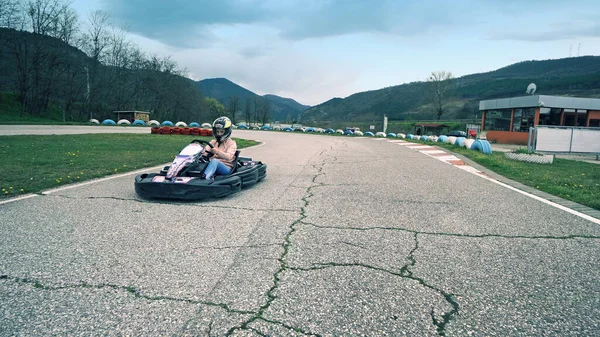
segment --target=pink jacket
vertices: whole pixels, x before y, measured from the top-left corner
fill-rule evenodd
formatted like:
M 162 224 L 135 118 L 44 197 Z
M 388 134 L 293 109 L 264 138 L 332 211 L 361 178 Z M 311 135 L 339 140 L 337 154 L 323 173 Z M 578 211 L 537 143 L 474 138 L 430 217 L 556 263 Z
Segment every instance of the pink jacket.
M 222 152 L 217 156 L 212 157 L 219 160 L 228 167 L 233 168 L 236 149 L 237 151 L 237 144 L 233 139 L 229 138 L 218 146 L 217 145 L 217 141 L 213 139 L 209 142 L 214 146 Z M 206 145 L 206 149 L 208 150 L 211 148 Z

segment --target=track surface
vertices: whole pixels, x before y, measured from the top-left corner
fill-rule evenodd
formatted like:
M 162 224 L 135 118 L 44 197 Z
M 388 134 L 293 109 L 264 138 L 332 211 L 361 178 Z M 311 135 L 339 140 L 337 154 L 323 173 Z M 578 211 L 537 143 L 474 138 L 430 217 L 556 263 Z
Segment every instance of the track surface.
M 250 188 L 226 198 L 189 203 L 153 202 L 139 199 L 133 190 L 133 174 L 75 187 L 0 205 L 0 335 L 128 335 L 273 336 L 408 335 L 421 336 L 596 335 L 600 330 L 600 225 L 524 195 L 412 149 L 386 140 L 236 130 L 234 136 L 263 141 L 264 145 L 241 151 L 243 155 L 268 163 L 267 179 Z

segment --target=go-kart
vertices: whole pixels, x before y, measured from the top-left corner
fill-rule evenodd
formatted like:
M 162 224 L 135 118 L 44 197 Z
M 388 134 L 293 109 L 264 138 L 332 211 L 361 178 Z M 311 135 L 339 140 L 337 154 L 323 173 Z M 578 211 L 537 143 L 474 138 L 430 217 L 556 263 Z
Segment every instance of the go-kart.
M 259 161 L 254 161 L 250 158 L 240 157 L 240 150 L 236 151 L 233 170 L 230 175 L 216 175 L 213 180 L 207 180 L 203 178 L 203 173 L 213 153 L 206 151 L 204 144 L 212 148 L 212 144 L 203 140 L 196 139 L 184 148 L 176 157 L 170 166 L 166 166 L 158 173 L 145 173 L 135 177 L 135 190 L 140 197 L 151 199 L 175 199 L 192 200 L 223 197 L 239 191 L 243 188 L 252 185 L 266 177 L 266 165 Z

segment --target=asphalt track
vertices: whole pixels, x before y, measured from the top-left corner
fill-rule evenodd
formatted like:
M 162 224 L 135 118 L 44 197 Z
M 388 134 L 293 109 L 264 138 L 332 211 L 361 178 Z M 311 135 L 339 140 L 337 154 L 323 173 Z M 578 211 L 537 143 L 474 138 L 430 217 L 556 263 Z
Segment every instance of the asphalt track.
M 58 190 L 0 205 L 0 336 L 96 335 L 257 336 L 440 336 L 592 336 L 600 333 L 600 223 L 575 215 L 405 146 L 386 140 L 236 130 L 234 136 L 264 141 L 264 145 L 241 151 L 243 155 L 268 163 L 267 179 L 254 186 L 227 198 L 196 202 L 150 202 L 135 196 L 132 174 Z

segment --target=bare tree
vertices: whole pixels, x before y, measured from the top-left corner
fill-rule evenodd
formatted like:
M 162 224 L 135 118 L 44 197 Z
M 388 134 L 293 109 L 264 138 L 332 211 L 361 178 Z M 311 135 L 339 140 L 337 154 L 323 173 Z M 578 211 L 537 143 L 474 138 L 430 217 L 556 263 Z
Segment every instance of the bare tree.
M 442 71 L 438 71 L 436 72 L 432 72 L 430 76 L 427 79 L 427 83 L 428 93 L 437 115 L 437 119 L 440 119 L 444 112 L 446 102 L 449 94 L 450 88 L 450 81 L 453 77 L 452 72 Z
M 231 117 L 232 123 L 235 124 L 236 122 L 236 116 L 237 112 L 240 108 L 240 98 L 237 96 L 231 96 L 229 99 L 227 106 L 227 110 L 229 113 Z
M 23 19 L 20 4 L 20 0 L 0 0 L 0 28 L 11 28 L 15 29 L 22 25 Z
M 60 0 L 28 0 L 25 5 L 27 15 L 32 32 L 36 34 L 45 35 L 56 37 L 57 33 L 58 22 L 68 8 L 69 5 Z
M 66 8 L 59 16 L 57 21 L 55 22 L 55 26 L 53 30 L 56 37 L 68 44 L 76 47 L 80 47 L 77 40 L 75 38 L 79 31 L 79 18 L 77 12 L 70 8 Z
M 245 121 L 248 126 L 249 124 L 251 119 L 252 113 L 252 98 L 249 96 L 248 95 L 245 99 L 245 107 L 244 111 Z
M 267 121 L 271 118 L 271 112 L 272 108 L 271 107 L 271 103 L 268 98 L 264 97 L 261 99 L 260 106 L 260 111 L 259 115 L 262 125 L 265 125 Z

